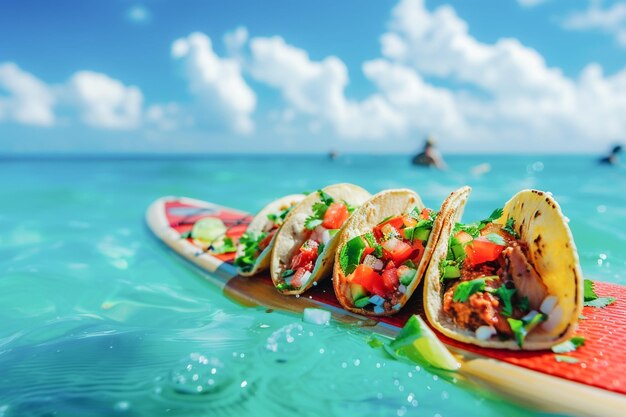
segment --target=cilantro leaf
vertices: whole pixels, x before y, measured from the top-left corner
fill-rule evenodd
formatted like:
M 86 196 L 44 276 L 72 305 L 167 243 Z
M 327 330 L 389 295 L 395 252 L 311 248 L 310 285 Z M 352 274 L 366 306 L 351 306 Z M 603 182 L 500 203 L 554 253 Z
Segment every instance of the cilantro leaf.
M 598 296 L 595 292 L 593 286 L 593 281 L 589 280 L 590 279 L 585 279 L 584 282 L 584 301 L 590 301 L 594 300 L 598 298 Z
M 323 223 L 323 219 L 326 212 L 328 208 L 328 206 L 320 202 L 318 202 L 313 204 L 312 208 L 313 214 L 305 219 L 305 226 L 308 230 L 312 230 Z
M 480 222 L 483 223 L 489 223 L 493 222 L 501 217 L 503 213 L 503 209 L 502 208 L 498 208 L 493 211 L 490 216 L 482 221 Z
M 368 232 L 363 236 L 364 238 L 367 242 L 369 246 L 374 248 L 373 256 L 377 257 L 378 258 L 382 257 L 382 246 L 376 242 L 376 240 L 372 232 Z
M 615 302 L 615 297 L 600 297 L 595 293 L 593 281 L 586 279 L 584 281 L 584 306 L 600 308 L 603 308 Z
M 513 313 L 512 296 L 518 291 L 514 288 L 510 289 L 503 285 L 501 287 L 497 288 L 494 292 L 502 301 L 504 305 L 502 310 L 502 314 L 507 317 L 510 317 Z
M 291 269 L 286 269 L 281 275 L 282 278 L 288 277 L 295 274 L 295 270 Z
M 249 235 L 245 232 L 241 237 L 238 244 L 243 245 L 243 254 L 237 257 L 234 262 L 234 265 L 247 272 L 251 270 L 255 263 L 257 257 L 262 252 L 259 247 L 260 242 L 268 235 L 264 232 L 257 235 Z
M 286 217 L 293 208 L 296 205 L 290 205 L 290 206 L 284 209 L 277 213 L 271 213 L 267 215 L 267 218 L 271 221 L 277 225 L 281 225 L 285 219 Z
M 490 233 L 485 236 L 489 241 L 501 246 L 505 246 L 507 244 L 506 243 L 503 237 L 495 233 Z
M 453 302 L 466 302 L 471 295 L 477 292 L 484 291 L 486 286 L 486 282 L 494 277 L 484 277 L 462 282 L 455 288 L 453 295 Z
M 324 244 L 323 242 L 319 244 L 317 250 L 318 256 L 322 254 L 324 250 L 325 246 L 325 242 Z
M 579 347 L 585 344 L 585 337 L 576 336 L 571 339 L 551 347 L 551 350 L 555 353 L 566 353 L 575 351 Z
M 525 338 L 527 334 L 526 329 L 522 320 L 519 320 L 511 318 L 507 318 L 509 325 L 515 336 L 518 346 L 521 347 Z
M 356 236 L 347 242 L 342 248 L 340 252 L 340 266 L 346 277 L 353 272 L 359 264 L 363 253 L 365 248 L 365 244 L 360 236 Z
M 508 218 L 504 227 L 503 226 L 503 230 L 507 232 L 513 236 L 514 238 L 519 239 L 519 234 L 515 231 L 514 226 L 515 228 L 515 220 L 512 218 Z
M 214 243 L 211 248 L 211 251 L 215 254 L 222 254 L 226 253 L 235 252 L 237 248 L 234 244 L 232 238 L 228 237 L 226 237 L 220 242 L 216 244 Z
M 321 189 L 317 191 L 324 205 L 329 206 L 334 202 L 334 199 L 329 195 L 322 190 Z
M 562 355 L 554 355 L 556 362 L 571 363 L 578 363 L 581 361 L 577 358 L 575 358 L 570 356 Z
M 586 301 L 584 302 L 584 306 L 600 308 L 604 308 L 613 303 L 616 301 L 616 297 L 598 297 L 597 299 L 590 301 Z
M 524 296 L 519 302 L 518 304 L 519 308 L 523 311 L 528 311 L 529 309 L 529 300 L 527 296 Z

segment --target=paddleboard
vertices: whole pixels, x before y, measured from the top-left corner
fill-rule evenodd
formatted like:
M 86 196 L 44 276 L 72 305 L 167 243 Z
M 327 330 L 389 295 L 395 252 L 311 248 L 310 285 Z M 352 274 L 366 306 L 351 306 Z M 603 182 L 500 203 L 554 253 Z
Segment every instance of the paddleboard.
M 461 361 L 460 375 L 472 384 L 497 393 L 515 402 L 541 411 L 579 416 L 623 416 L 626 410 L 626 287 L 597 281 L 594 286 L 599 296 L 611 296 L 617 298 L 616 302 L 604 308 L 585 307 L 576 334 L 585 337 L 585 344 L 574 352 L 566 354 L 572 362 L 558 362 L 553 351 L 524 352 L 481 348 L 450 339 L 439 333 L 438 337 Z M 251 277 L 239 277 L 233 264 L 234 253 L 214 255 L 183 236 L 191 230 L 195 222 L 206 217 L 219 218 L 227 228 L 226 236 L 237 239 L 244 233 L 253 216 L 248 213 L 209 202 L 182 197 L 163 197 L 152 203 L 146 213 L 147 225 L 156 237 L 204 276 L 207 281 L 221 289 L 225 296 L 242 305 L 257 306 L 301 313 L 307 307 L 323 308 L 330 311 L 335 321 L 360 327 L 364 331 L 394 337 L 412 314 L 421 314 L 423 318 L 421 291 L 416 291 L 410 303 L 396 315 L 389 317 L 364 317 L 343 310 L 335 297 L 329 278 L 299 297 L 283 295 L 275 290 L 268 272 Z

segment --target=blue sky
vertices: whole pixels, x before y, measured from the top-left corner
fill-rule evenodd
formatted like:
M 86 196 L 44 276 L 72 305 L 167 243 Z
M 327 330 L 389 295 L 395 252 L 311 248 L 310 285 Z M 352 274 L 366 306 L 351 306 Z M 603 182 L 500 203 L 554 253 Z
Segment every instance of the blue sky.
M 576 0 L 373 1 L 238 1 L 218 2 L 196 1 L 24 1 L 4 2 L 0 15 L 0 153 L 221 152 L 325 152 L 332 149 L 348 152 L 413 152 L 426 134 L 434 134 L 444 152 L 601 152 L 626 135 L 626 1 Z

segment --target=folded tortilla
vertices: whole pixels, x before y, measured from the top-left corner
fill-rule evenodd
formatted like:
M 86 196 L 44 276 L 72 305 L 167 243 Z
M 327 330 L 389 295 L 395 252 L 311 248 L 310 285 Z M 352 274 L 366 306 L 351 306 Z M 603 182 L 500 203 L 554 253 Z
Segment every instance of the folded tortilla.
M 522 345 L 513 338 L 501 340 L 496 333 L 488 337 L 477 337 L 477 332 L 457 325 L 451 316 L 444 312 L 443 304 L 444 286 L 442 282 L 440 266 L 447 256 L 449 243 L 455 224 L 460 221 L 470 191 L 457 195 L 446 215 L 440 239 L 434 250 L 429 268 L 426 273 L 424 291 L 424 307 L 428 319 L 435 328 L 452 339 L 485 347 L 518 350 L 534 350 L 547 349 L 572 337 L 583 305 L 583 278 L 574 241 L 566 219 L 557 203 L 550 194 L 535 190 L 524 190 L 516 194 L 505 204 L 501 217 L 493 222 L 505 226 L 509 218 L 514 221 L 514 229 L 519 235 L 519 239 L 525 247 L 523 251 L 529 268 L 533 269 L 542 282 L 547 293 L 546 299 L 550 296 L 556 297 L 554 308 L 547 313 L 547 319 L 529 330 Z M 516 288 L 518 296 L 524 296 L 520 288 Z M 511 280 L 512 275 L 508 274 L 507 279 Z M 505 268 L 511 268 L 510 264 Z
M 341 264 L 341 250 L 352 239 L 372 231 L 374 227 L 378 225 L 386 219 L 405 214 L 409 214 L 415 207 L 420 213 L 425 207 L 419 195 L 414 191 L 407 189 L 393 189 L 383 191 L 375 195 L 359 208 L 346 223 L 340 235 L 335 258 L 333 277 L 333 284 L 336 296 L 343 307 L 348 310 L 359 314 L 383 316 L 395 314 L 404 306 L 419 284 L 430 261 L 434 247 L 439 238 L 443 225 L 443 218 L 440 213 L 447 210 L 456 195 L 464 189 L 453 192 L 444 202 L 439 213 L 433 222 L 431 231 L 424 249 L 424 253 L 417 267 L 415 276 L 397 302 L 392 306 L 388 306 L 381 311 L 376 311 L 371 308 L 360 308 L 355 306 L 350 286 Z
M 255 237 L 263 233 L 271 233 L 275 227 L 281 228 L 282 224 L 277 224 L 267 217 L 271 215 L 278 215 L 284 210 L 294 206 L 301 202 L 305 198 L 305 194 L 296 194 L 283 197 L 270 203 L 257 213 L 246 229 L 245 235 Z M 246 276 L 251 276 L 259 272 L 269 268 L 270 260 L 270 255 L 274 246 L 274 242 L 276 237 L 276 232 L 271 239 L 267 247 L 262 250 L 256 258 L 253 265 L 249 268 L 236 267 L 239 275 Z M 245 245 L 240 243 L 237 247 L 236 255 L 236 259 L 240 259 L 244 255 Z
M 303 293 L 315 283 L 331 273 L 335 253 L 338 240 L 337 237 L 345 225 L 346 221 L 340 230 L 324 245 L 323 250 L 318 256 L 310 276 L 304 285 L 295 289 L 284 288 L 285 280 L 282 275 L 290 268 L 291 261 L 305 241 L 311 236 L 311 231 L 305 228 L 305 220 L 313 214 L 313 205 L 321 201 L 319 193 L 314 191 L 305 198 L 290 212 L 276 236 L 270 262 L 271 277 L 274 284 L 281 293 L 294 295 Z M 344 202 L 351 206 L 360 206 L 370 197 L 370 193 L 358 186 L 346 183 L 341 183 L 324 187 L 322 191 L 332 197 L 335 202 Z

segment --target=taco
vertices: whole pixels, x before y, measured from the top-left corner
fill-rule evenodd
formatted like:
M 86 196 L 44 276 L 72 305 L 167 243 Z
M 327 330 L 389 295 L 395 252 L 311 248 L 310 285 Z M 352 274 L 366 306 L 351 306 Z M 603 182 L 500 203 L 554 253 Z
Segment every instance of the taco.
M 423 277 L 431 257 L 432 251 L 439 236 L 443 225 L 442 217 L 432 210 L 425 207 L 419 195 L 407 188 L 381 191 L 361 206 L 347 222 L 340 236 L 334 265 L 333 284 L 336 296 L 345 309 L 361 314 L 376 315 L 389 315 L 397 313 L 406 303 Z M 446 207 L 456 193 L 452 193 L 442 207 Z
M 456 198 L 446 216 L 440 240 L 435 249 L 425 278 L 424 295 L 424 308 L 430 323 L 445 335 L 453 339 L 485 347 L 496 348 L 532 350 L 545 349 L 571 338 L 583 305 L 582 275 L 576 249 L 567 221 L 559 206 L 550 194 L 535 190 L 524 190 L 512 197 L 502 209 L 495 210 L 487 219 L 471 224 L 458 224 L 469 194 L 468 190 Z
M 370 197 L 369 193 L 360 187 L 350 184 L 334 184 L 310 194 L 297 205 L 287 216 L 283 225 L 276 235 L 270 263 L 271 276 L 274 284 L 279 291 L 285 294 L 299 294 L 303 292 L 323 277 L 330 274 L 337 242 L 336 236 L 353 211 Z
M 236 257 L 234 263 L 237 268 L 239 274 L 243 276 L 250 276 L 269 268 L 270 256 L 273 247 L 276 234 L 291 210 L 306 197 L 302 194 L 295 194 L 286 196 L 270 203 L 261 210 L 253 219 L 248 226 L 245 232 L 239 240 L 236 252 Z

